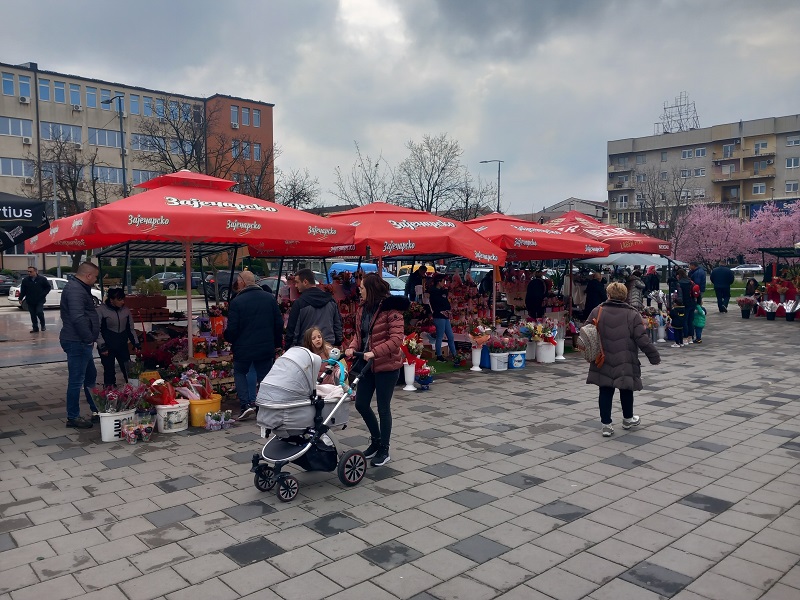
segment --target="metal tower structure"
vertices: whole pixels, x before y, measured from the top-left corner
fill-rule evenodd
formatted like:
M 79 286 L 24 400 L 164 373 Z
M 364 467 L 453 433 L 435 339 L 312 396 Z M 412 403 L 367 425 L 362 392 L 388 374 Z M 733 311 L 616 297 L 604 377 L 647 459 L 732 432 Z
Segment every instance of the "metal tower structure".
M 699 121 L 694 101 L 690 102 L 688 97 L 688 93 L 683 91 L 675 99 L 673 104 L 669 106 L 668 101 L 664 101 L 663 112 L 658 123 L 654 123 L 654 135 L 687 131 L 700 128 Z

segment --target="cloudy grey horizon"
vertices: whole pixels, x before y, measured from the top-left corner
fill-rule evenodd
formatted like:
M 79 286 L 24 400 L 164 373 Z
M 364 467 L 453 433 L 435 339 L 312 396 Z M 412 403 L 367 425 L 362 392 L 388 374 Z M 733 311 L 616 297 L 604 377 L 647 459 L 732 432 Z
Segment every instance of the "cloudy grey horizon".
M 474 177 L 494 182 L 498 166 L 481 160 L 501 159 L 502 210 L 514 213 L 535 211 L 572 196 L 601 202 L 606 199 L 606 143 L 611 140 L 651 135 L 665 104 L 685 90 L 697 108 L 701 127 L 798 113 L 800 72 L 793 43 L 800 16 L 800 2 L 781 0 L 756 5 L 739 0 L 696 2 L 688 0 L 552 0 L 350 0 L 188 1 L 120 3 L 89 0 L 34 0 L 27 3 L 3 2 L 4 34 L 0 39 L 0 63 L 36 62 L 42 69 L 195 96 L 221 93 L 274 103 L 274 141 L 283 150 L 276 164 L 282 171 L 306 170 L 320 181 L 322 202 L 334 205 L 335 169 L 348 173 L 355 159 L 354 141 L 372 158 L 381 155 L 394 167 L 407 155 L 406 142 L 444 133 L 463 147 L 462 162 Z

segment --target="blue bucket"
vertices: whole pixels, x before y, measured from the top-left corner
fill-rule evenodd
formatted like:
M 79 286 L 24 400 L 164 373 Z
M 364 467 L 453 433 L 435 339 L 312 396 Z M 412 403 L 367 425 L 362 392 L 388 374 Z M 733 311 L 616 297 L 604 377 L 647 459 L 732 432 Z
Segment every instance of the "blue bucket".
M 526 351 L 518 351 L 514 352 L 509 352 L 508 359 L 508 370 L 517 369 L 521 369 L 525 367 L 526 363 Z

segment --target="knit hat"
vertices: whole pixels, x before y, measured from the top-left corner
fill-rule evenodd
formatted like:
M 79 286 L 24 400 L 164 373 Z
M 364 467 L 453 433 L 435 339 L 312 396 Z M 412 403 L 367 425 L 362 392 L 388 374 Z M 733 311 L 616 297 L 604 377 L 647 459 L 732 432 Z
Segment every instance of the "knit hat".
M 648 274 L 652 274 L 656 273 L 656 267 L 653 265 L 649 266 L 648 265 L 646 273 Z

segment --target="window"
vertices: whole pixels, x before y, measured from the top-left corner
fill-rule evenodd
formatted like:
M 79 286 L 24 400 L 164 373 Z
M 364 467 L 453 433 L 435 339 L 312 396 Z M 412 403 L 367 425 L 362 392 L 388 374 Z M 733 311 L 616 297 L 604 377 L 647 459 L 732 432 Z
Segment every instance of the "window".
M 65 82 L 54 81 L 54 102 L 63 104 L 66 103 L 66 86 Z
M 668 152 L 666 151 L 661 151 L 661 162 L 667 162 L 668 158 Z
M 161 175 L 161 173 L 157 171 L 153 171 L 133 169 L 133 185 L 138 185 Z
M 47 140 L 54 140 L 69 141 L 77 143 L 81 143 L 82 131 L 82 127 L 48 122 L 42 122 L 40 125 L 40 134 L 42 139 Z
M 39 79 L 38 87 L 39 91 L 39 99 L 46 102 L 51 100 L 50 87 L 50 79 Z
M 619 195 L 617 198 L 617 208 L 620 209 L 624 209 L 628 207 L 628 196 L 629 195 L 625 194 L 623 195 Z
M 131 140 L 131 149 L 134 150 L 149 152 L 154 152 L 164 148 L 165 144 L 163 138 L 159 138 L 154 136 L 150 136 L 141 134 L 131 134 L 130 138 Z
M 753 195 L 762 195 L 766 193 L 766 187 L 765 183 L 756 183 L 754 184 L 753 185 Z
M 237 124 L 239 123 L 238 110 L 238 106 L 234 106 L 232 105 L 230 109 L 231 115 L 231 122 L 232 124 L 236 123 Z
M 164 118 L 165 114 L 165 106 L 164 99 L 160 98 L 155 98 L 155 113 L 158 118 Z
M 253 109 L 253 127 L 260 127 L 261 123 L 261 110 L 259 109 Z M 797 144 L 800 145 L 800 143 Z
M 243 157 L 246 161 L 250 159 L 251 151 L 250 153 L 251 146 L 250 142 L 249 142 L 244 141 L 242 145 Z
M 800 136 L 787 136 L 787 141 L 786 145 L 789 146 L 800 146 Z
M 256 161 L 261 161 L 261 144 L 259 143 L 254 143 L 253 146 L 253 160 Z
M 763 160 L 759 161 L 755 161 L 754 164 L 754 174 L 758 174 L 761 172 L 766 170 L 768 166 L 768 161 L 766 160 Z
M 624 223 L 623 222 L 623 213 L 617 213 L 617 222 L 620 224 Z
M 124 94 L 115 91 L 112 97 L 115 98 L 111 104 L 115 113 L 117 113 L 121 110 L 124 114 L 125 110 L 125 99 Z
M 667 181 L 668 179 L 668 172 L 664 171 L 660 172 L 660 179 L 663 181 Z
M 29 97 L 31 96 L 31 80 L 30 76 L 18 75 L 19 87 L 19 95 Z
M 788 169 L 792 169 L 800 167 L 800 158 L 798 157 L 789 157 L 791 158 L 786 158 L 786 168 Z
M 101 108 L 104 110 L 110 110 L 110 103 L 104 103 L 111 99 L 111 91 L 107 89 L 101 89 L 100 92 L 101 104 Z
M 693 170 L 694 177 L 704 177 L 706 174 L 706 169 L 704 168 L 697 168 Z
M 92 166 L 92 179 L 105 184 L 122 184 L 122 168 L 98 166 Z
M 69 87 L 70 100 L 70 104 L 77 105 L 81 105 L 81 98 L 80 85 L 76 84 L 70 84 Z
M 690 190 L 683 189 L 685 190 L 681 190 L 680 196 L 681 200 L 686 200 L 690 198 L 691 194 Z
M 792 181 L 786 181 L 785 188 L 785 192 L 788 193 L 796 193 L 799 191 L 798 188 L 798 183 L 797 179 Z
M 93 128 L 89 127 L 88 143 L 91 145 L 120 148 L 121 147 L 119 131 Z
M 646 181 L 646 173 L 637 173 L 636 175 L 636 179 L 637 183 L 642 183 Z
M 0 175 L 4 176 L 19 177 L 33 177 L 34 171 L 33 164 L 31 161 L 15 158 L 8 158 L 0 157 Z
M 242 106 L 241 111 L 241 124 L 244 126 L 249 126 L 250 124 L 250 109 Z
M 140 115 L 140 99 L 139 95 L 135 95 L 131 94 L 129 99 L 130 111 L 131 115 Z
M 15 81 L 13 73 L 8 73 L 2 72 L 2 91 L 3 95 L 14 96 L 15 94 Z
M 701 188 L 697 188 L 693 190 L 693 194 L 694 198 L 705 198 L 705 189 Z
M 171 100 L 173 101 L 169 101 L 169 112 L 171 121 L 176 122 L 179 120 L 180 116 L 179 109 L 179 105 L 177 101 Z
M 97 88 L 86 86 L 86 106 L 90 108 L 97 108 Z
M 703 148 L 699 148 L 695 149 L 695 156 L 696 158 L 705 157 L 707 154 L 706 149 L 704 146 Z
M 622 167 L 626 167 L 628 162 L 628 157 L 624 156 L 617 156 L 613 158 L 613 163 L 615 166 Z M 254 117 L 255 115 L 255 111 L 254 111 Z
M 232 155 L 234 159 L 239 157 L 240 155 L 240 141 L 236 139 L 234 139 L 232 143 Z
M 644 154 L 638 154 L 636 157 L 636 164 L 639 165 L 646 164 L 646 155 Z
M 681 158 L 684 159 L 688 159 L 693 158 L 693 150 L 691 149 L 685 149 L 681 151 Z
M 766 141 L 758 141 L 754 143 L 754 154 L 759 155 L 767 151 L 767 145 L 768 145 Z
M 193 145 L 190 140 L 184 140 L 172 139 L 170 142 L 170 153 L 181 156 L 190 156 L 192 153 Z
M 23 136 L 32 137 L 32 121 L 25 119 L 19 119 L 0 116 L 0 135 L 17 136 Z
M 680 173 L 680 177 L 683 178 L 687 178 L 691 176 L 691 170 L 689 169 L 681 169 Z
M 153 101 L 152 97 L 144 96 L 143 99 L 143 116 L 150 117 L 153 115 Z
M 185 122 L 189 122 L 192 117 L 192 109 L 189 103 L 181 103 L 181 119 Z
M 733 157 L 734 152 L 735 148 L 735 144 L 727 144 L 723 145 L 723 158 L 729 158 Z

